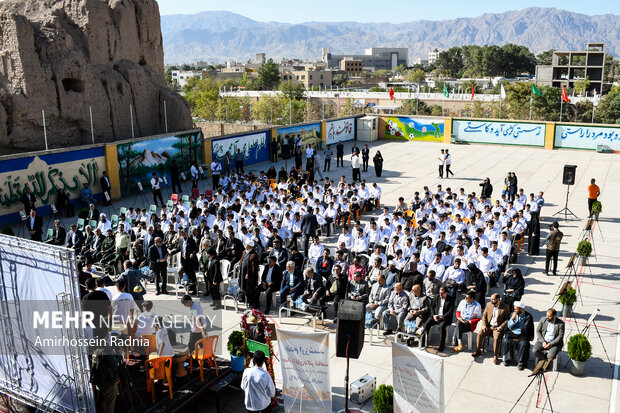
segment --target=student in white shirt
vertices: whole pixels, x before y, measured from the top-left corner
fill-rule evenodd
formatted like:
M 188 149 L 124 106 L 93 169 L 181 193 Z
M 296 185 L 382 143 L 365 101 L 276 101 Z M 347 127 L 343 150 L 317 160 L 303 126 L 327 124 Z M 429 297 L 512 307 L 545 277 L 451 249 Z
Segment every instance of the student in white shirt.
M 262 367 L 265 360 L 265 354 L 259 350 L 255 352 L 253 357 L 254 367 L 245 369 L 241 381 L 241 387 L 245 393 L 245 398 L 244 400 L 246 409 L 251 412 L 261 412 L 266 410 L 271 404 L 271 399 L 275 394 L 275 388 L 270 375 Z
M 157 322 L 154 323 L 155 335 L 156 341 L 157 357 L 174 357 L 175 353 L 170 341 L 168 331 L 164 326 L 162 317 L 157 317 Z
M 120 294 L 112 300 L 112 306 L 114 310 L 113 317 L 113 324 L 126 324 L 130 322 L 134 319 L 134 313 L 136 305 L 132 295 L 123 291 L 125 291 L 126 282 L 125 279 L 119 279 L 116 283 L 116 287 Z

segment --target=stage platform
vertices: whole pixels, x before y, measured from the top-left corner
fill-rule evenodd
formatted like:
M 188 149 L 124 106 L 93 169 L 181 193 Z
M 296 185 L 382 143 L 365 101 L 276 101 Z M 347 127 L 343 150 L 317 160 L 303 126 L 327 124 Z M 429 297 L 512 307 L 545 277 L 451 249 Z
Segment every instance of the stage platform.
M 151 394 L 146 392 L 146 372 L 139 366 L 144 366 L 144 362 L 131 358 L 127 365 L 127 370 L 133 384 L 133 389 L 128 396 L 127 386 L 123 386 L 123 394 L 118 396 L 114 412 L 121 413 L 135 412 L 154 413 L 162 413 L 192 411 L 197 411 L 195 404 L 210 393 L 215 396 L 216 404 L 219 399 L 218 393 L 229 386 L 239 387 L 242 375 L 233 371 L 230 366 L 230 360 L 223 359 L 218 357 L 217 362 L 219 375 L 216 376 L 215 368 L 205 366 L 204 372 L 205 382 L 201 382 L 199 369 L 194 368 L 193 374 L 189 375 L 189 363 L 185 362 L 185 367 L 188 373 L 185 377 L 173 379 L 173 400 L 169 396 L 168 386 L 164 387 L 162 382 L 158 381 L 155 386 L 156 399 L 153 404 Z

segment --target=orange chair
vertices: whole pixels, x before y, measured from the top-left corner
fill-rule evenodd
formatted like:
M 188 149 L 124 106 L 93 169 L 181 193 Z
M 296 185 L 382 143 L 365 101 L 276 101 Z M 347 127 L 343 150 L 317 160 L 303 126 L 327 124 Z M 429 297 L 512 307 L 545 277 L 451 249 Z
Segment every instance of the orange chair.
M 170 395 L 170 399 L 173 399 L 172 378 L 172 357 L 160 357 L 145 361 L 147 388 L 147 392 L 151 392 L 152 396 L 152 402 L 154 403 L 156 399 L 155 394 L 155 380 L 167 380 Z
M 210 367 L 211 365 L 211 359 L 215 365 L 216 375 L 219 375 L 216 358 L 214 352 L 218 342 L 218 336 L 209 336 L 198 341 L 195 345 L 195 350 L 191 354 L 190 370 L 190 374 L 194 373 L 193 372 L 193 360 L 198 360 L 199 364 L 200 371 L 201 381 L 204 381 L 204 373 L 203 364 L 206 359 Z
M 178 202 L 178 194 L 174 194 L 174 192 L 171 196 L 171 199 L 173 202 L 175 206 Z
M 149 355 L 150 354 L 157 351 L 156 342 L 156 336 L 153 334 L 144 334 L 140 336 L 141 340 L 149 342 L 148 343 L 144 349 L 146 353 L 147 359 Z

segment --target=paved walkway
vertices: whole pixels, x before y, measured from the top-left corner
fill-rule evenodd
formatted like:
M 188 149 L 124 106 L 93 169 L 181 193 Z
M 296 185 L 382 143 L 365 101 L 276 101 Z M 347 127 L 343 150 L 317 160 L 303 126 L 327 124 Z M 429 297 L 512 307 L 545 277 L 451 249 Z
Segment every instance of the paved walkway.
M 514 171 L 526 193 L 544 191 L 546 203 L 542 211 L 541 239 L 546 238 L 548 225 L 557 219 L 564 234 L 559 265 L 562 271 L 576 247 L 587 216 L 586 187 L 593 176 L 601 188 L 603 209 L 598 226 L 593 232 L 596 256 L 591 259 L 588 267 L 578 269 L 580 276 L 581 299 L 575 308 L 577 324 L 567 319 L 566 339 L 583 327 L 590 314 L 597 308 L 601 312 L 596 321 L 612 364 L 619 358 L 618 333 L 620 318 L 619 294 L 620 242 L 620 183 L 620 157 L 591 151 L 549 150 L 495 145 L 449 145 L 453 160 L 454 178 L 441 180 L 437 176 L 437 156 L 443 145 L 432 143 L 417 143 L 394 141 L 380 141 L 371 143 L 371 157 L 378 148 L 385 159 L 383 176 L 377 179 L 372 168 L 361 176 L 369 182 L 377 181 L 383 190 L 381 204 L 393 207 L 399 196 L 409 197 L 426 184 L 434 191 L 439 183 L 456 191 L 462 186 L 467 192 L 480 191 L 479 182 L 488 176 L 494 187 L 494 195 L 499 197 L 506 172 Z M 521 372 L 514 367 L 495 366 L 488 355 L 475 361 L 467 350 L 459 354 L 445 353 L 445 388 L 446 412 L 478 412 L 483 405 L 500 412 L 508 412 L 528 383 L 532 366 Z M 616 412 L 620 407 L 617 391 L 617 382 L 611 380 L 612 372 L 596 332 L 592 331 L 590 335 L 594 355 L 588 362 L 584 377 L 573 377 L 564 366 L 568 359 L 565 350 L 561 355 L 560 371 L 546 373 L 555 412 L 579 411 Z M 544 247 L 539 256 L 520 255 L 517 265 L 525 274 L 526 286 L 523 300 L 537 321 L 555 301 L 553 295 L 562 277 L 544 276 Z M 351 382 L 365 374 L 376 376 L 378 383 L 392 384 L 391 349 L 388 341 L 369 346 L 367 338 L 361 357 L 351 361 Z M 330 331 L 331 378 L 334 411 L 344 406 L 344 373 L 345 359 L 335 358 L 335 325 L 328 323 L 324 327 Z M 565 164 L 577 164 L 577 183 L 571 189 L 568 206 L 581 220 L 566 221 L 550 216 L 564 207 L 567 187 L 562 185 L 562 169 Z M 514 412 L 542 411 L 535 405 L 543 406 L 545 399 L 531 387 Z M 184 309 L 174 296 L 169 295 L 156 302 L 154 310 L 157 314 L 182 313 Z M 229 332 L 239 328 L 239 315 L 229 310 L 223 312 L 224 332 L 221 343 L 225 345 Z M 286 319 L 285 329 L 312 331 L 303 318 Z M 345 168 L 333 168 L 328 176 L 335 180 L 341 175 L 352 176 L 348 159 Z M 114 208 L 132 205 L 133 198 L 122 202 L 115 202 Z M 275 366 L 276 382 L 281 385 L 280 366 Z M 323 241 L 326 246 L 335 247 L 336 237 Z M 370 400 L 363 406 L 349 405 L 371 411 L 372 404 Z M 269 168 L 264 164 L 250 169 L 257 171 Z M 239 411 L 230 405 L 225 411 Z M 371 215 L 365 215 L 361 221 L 367 221 Z M 228 357 L 224 349 L 221 355 Z M 154 288 L 149 284 L 149 292 Z

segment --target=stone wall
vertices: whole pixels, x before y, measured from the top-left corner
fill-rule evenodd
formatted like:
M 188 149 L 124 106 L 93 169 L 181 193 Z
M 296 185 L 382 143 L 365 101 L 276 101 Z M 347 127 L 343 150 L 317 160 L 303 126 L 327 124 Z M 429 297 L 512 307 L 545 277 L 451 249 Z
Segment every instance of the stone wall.
M 95 141 L 99 143 L 131 138 L 132 130 L 130 107 L 133 112 L 133 128 L 136 137 L 165 133 L 164 102 L 166 102 L 169 131 L 185 130 L 191 128 L 191 114 L 186 100 L 166 87 L 164 76 L 163 49 L 158 5 L 154 0 L 7 0 L 0 3 L 0 151 L 6 152 L 24 150 L 44 149 L 42 109 L 45 113 L 49 149 L 91 143 L 91 129 L 89 107 L 92 108 Z
M 203 121 L 201 122 L 196 122 L 196 126 L 202 129 L 204 137 L 213 137 L 256 130 L 261 129 L 268 128 L 270 125 L 262 124 L 248 124 L 234 123 L 212 122 Z

